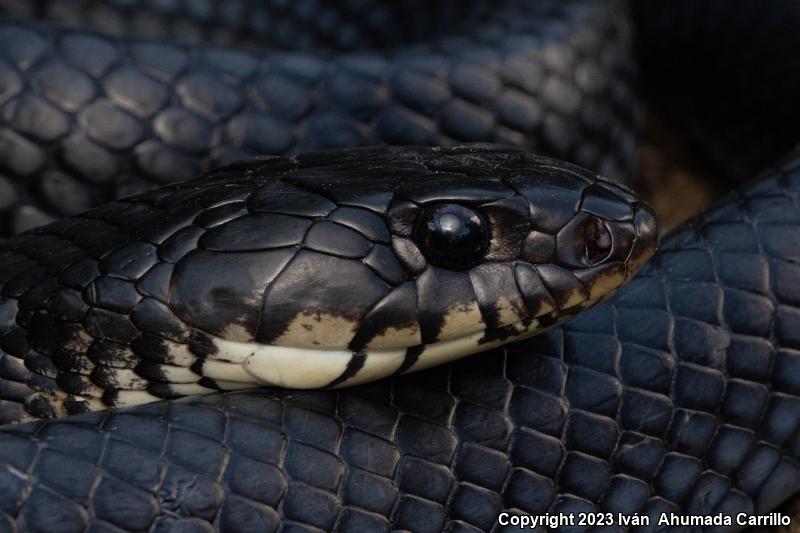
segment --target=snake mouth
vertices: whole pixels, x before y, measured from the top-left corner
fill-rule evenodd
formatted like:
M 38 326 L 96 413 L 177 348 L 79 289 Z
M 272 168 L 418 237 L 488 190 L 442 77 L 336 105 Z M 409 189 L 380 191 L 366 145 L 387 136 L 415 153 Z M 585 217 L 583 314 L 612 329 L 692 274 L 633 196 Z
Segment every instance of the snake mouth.
M 246 389 L 258 386 L 270 386 L 294 389 L 340 388 L 362 384 L 386 377 L 420 371 L 539 334 L 559 325 L 604 298 L 593 300 L 585 300 L 573 306 L 554 310 L 534 318 L 528 318 L 497 328 L 485 328 L 457 337 L 429 344 L 395 349 L 376 349 L 359 352 L 341 349 L 319 349 L 283 346 L 226 340 L 218 337 L 208 337 L 207 342 L 215 348 L 205 359 L 199 360 L 189 368 L 174 367 L 162 375 L 164 390 L 176 397 L 207 393 L 216 389 L 230 391 Z M 69 414 L 67 403 L 81 402 L 86 410 L 102 410 L 112 406 L 118 407 L 138 405 L 160 400 L 148 390 L 117 390 L 111 403 L 104 397 L 76 396 L 60 391 L 36 393 L 57 408 L 58 413 Z
M 240 389 L 249 385 L 262 385 L 296 389 L 337 388 L 361 384 L 385 377 L 419 371 L 541 333 L 564 322 L 579 312 L 598 303 L 598 299 L 584 301 L 572 307 L 553 311 L 534 318 L 527 318 L 496 329 L 483 329 L 457 337 L 429 344 L 389 350 L 368 350 L 362 351 L 313 349 L 230 341 L 214 337 L 216 352 L 202 363 L 202 376 L 214 381 L 220 389 Z

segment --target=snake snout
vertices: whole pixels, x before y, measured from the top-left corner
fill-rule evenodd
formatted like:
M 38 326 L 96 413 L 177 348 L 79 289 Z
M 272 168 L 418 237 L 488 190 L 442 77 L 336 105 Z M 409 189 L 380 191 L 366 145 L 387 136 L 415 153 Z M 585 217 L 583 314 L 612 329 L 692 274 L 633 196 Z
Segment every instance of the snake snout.
M 650 206 L 643 202 L 638 202 L 634 204 L 635 215 L 634 213 L 633 223 L 635 230 L 635 240 L 627 262 L 628 274 L 628 278 L 632 277 L 652 256 L 658 248 L 661 233 L 660 228 L 654 212 Z
M 626 282 L 646 263 L 656 250 L 660 237 L 660 229 L 654 213 L 650 206 L 641 200 L 628 188 L 610 180 L 598 178 L 596 182 L 584 192 L 580 208 L 581 213 L 575 218 L 586 217 L 592 222 L 585 223 L 588 229 L 583 233 L 586 250 L 602 251 L 607 249 L 607 253 L 592 265 L 624 264 L 624 275 L 620 283 Z M 611 239 L 611 245 L 606 247 L 597 245 L 607 245 L 605 238 L 607 232 Z
M 652 255 L 658 244 L 659 228 L 652 210 L 628 189 L 608 180 L 598 178 L 582 189 L 577 208 L 571 218 L 549 239 L 544 239 L 535 232 L 526 241 L 527 247 L 523 247 L 522 259 L 535 263 L 537 270 L 541 270 L 548 259 L 556 265 L 565 277 L 574 277 L 584 290 L 572 291 L 568 304 L 582 306 L 591 305 L 611 295 L 634 275 Z

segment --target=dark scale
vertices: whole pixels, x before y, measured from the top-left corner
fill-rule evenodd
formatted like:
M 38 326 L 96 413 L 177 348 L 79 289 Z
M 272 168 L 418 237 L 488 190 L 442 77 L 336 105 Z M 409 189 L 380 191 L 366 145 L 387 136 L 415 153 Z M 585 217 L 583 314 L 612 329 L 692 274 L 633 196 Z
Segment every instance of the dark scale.
M 201 358 L 207 357 L 216 354 L 217 349 L 212 340 L 209 336 L 199 332 L 194 332 L 189 339 L 188 348 L 193 354 Z
M 130 313 L 133 307 L 137 305 L 141 297 L 132 282 L 126 281 L 116 278 L 104 276 L 97 279 L 83 291 L 83 296 L 85 300 L 89 305 L 106 309 L 124 314 Z
M 383 219 L 379 216 L 365 209 L 361 209 L 349 207 L 341 207 L 329 215 L 330 220 L 349 227 L 357 231 L 372 242 L 376 243 L 387 244 L 390 240 L 390 234 Z
M 416 287 L 418 302 L 421 334 L 423 343 L 433 343 L 438 339 L 445 320 L 445 316 L 448 309 L 471 303 L 474 298 L 473 288 L 468 274 L 461 272 L 453 272 L 433 267 L 428 269 L 417 278 Z
M 86 354 L 92 362 L 96 364 L 101 364 L 113 368 L 132 368 L 136 365 L 137 360 L 129 346 L 101 339 L 98 339 L 93 341 Z
M 206 250 L 219 251 L 241 251 L 264 250 L 298 245 L 303 241 L 312 223 L 310 219 L 276 213 L 266 213 L 262 214 L 251 214 L 223 224 L 203 233 L 196 245 Z M 269 227 L 269 232 L 263 229 Z
M 135 327 L 130 322 L 127 316 L 99 308 L 94 308 L 87 312 L 83 322 L 87 332 L 96 337 L 110 340 L 122 343 L 129 343 L 136 337 L 138 333 Z
M 169 286 L 174 264 L 167 262 L 162 262 L 155 265 L 142 276 L 136 283 L 137 290 L 141 295 L 151 297 L 163 303 L 169 302 Z
M 304 312 L 329 314 L 351 320 L 357 321 L 389 290 L 388 285 L 362 263 L 355 260 L 339 258 L 316 252 L 303 250 L 297 253 L 292 262 L 292 267 L 283 270 L 265 295 L 264 304 L 261 312 L 262 322 L 257 337 L 260 342 L 268 343 L 279 336 L 297 315 Z M 313 271 L 318 273 L 312 281 L 296 274 Z
M 186 324 L 181 321 L 170 311 L 169 307 L 154 299 L 150 298 L 143 298 L 130 313 L 130 320 L 140 331 L 169 339 L 178 342 L 185 342 L 189 337 L 190 331 Z
M 391 326 L 398 327 L 412 327 L 420 320 L 416 288 L 413 283 L 408 282 L 392 290 L 370 309 L 363 319 L 357 331 L 349 345 L 349 349 L 357 351 L 363 350 L 376 334 Z
M 156 251 L 154 246 L 147 242 L 138 241 L 114 251 L 104 257 L 98 266 L 99 270 L 104 274 L 110 276 L 114 276 L 130 280 L 135 280 L 140 277 L 157 262 Z
M 517 288 L 517 283 L 515 279 L 512 265 L 489 263 L 475 268 L 470 271 L 470 278 L 479 308 L 485 322 L 489 328 L 496 328 L 500 327 L 499 304 L 499 299 L 504 298 L 513 309 L 517 310 L 520 315 L 524 314 L 521 310 L 525 308 L 525 303 Z
M 197 226 L 187 225 L 172 234 L 159 245 L 158 250 L 158 257 L 164 261 L 175 263 L 190 251 L 196 248 L 199 238 L 206 233 L 204 229 Z
M 402 264 L 404 268 L 414 275 L 418 275 L 427 269 L 427 260 L 413 241 L 409 239 L 400 237 L 396 237 L 392 239 L 392 248 L 394 253 Z
M 235 323 L 254 336 L 257 327 L 260 310 L 259 296 L 276 278 L 295 255 L 295 250 L 288 248 L 245 253 L 239 252 L 220 253 L 197 250 L 189 253 L 177 263 L 172 273 L 169 297 L 170 307 L 179 319 L 194 327 L 213 334 L 220 334 L 228 324 Z M 227 272 L 223 278 L 218 275 L 221 271 Z
M 392 285 L 398 285 L 407 280 L 408 275 L 389 246 L 382 244 L 375 244 L 368 255 L 364 259 L 364 263 L 371 268 L 383 279 L 388 283 Z
M 345 226 L 326 221 L 315 222 L 309 229 L 304 240 L 304 246 L 320 252 L 342 257 L 355 258 L 364 258 L 372 248 L 372 242 L 357 232 Z

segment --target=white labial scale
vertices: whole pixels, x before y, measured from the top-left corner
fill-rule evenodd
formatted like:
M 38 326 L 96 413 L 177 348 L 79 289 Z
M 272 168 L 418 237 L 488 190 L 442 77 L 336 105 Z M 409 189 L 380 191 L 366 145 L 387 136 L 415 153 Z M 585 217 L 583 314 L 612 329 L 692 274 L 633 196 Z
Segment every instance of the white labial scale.
M 245 369 L 244 362 L 248 359 L 244 358 L 240 363 L 235 363 L 209 359 L 203 362 L 202 371 L 203 376 L 216 380 L 216 381 L 246 383 L 255 383 L 254 376 Z
M 209 354 L 206 359 L 206 363 L 212 361 L 223 363 L 243 364 L 262 345 L 254 342 L 247 342 L 233 341 L 213 336 L 212 341 L 216 349 L 214 353 Z
M 245 388 L 250 385 L 260 384 L 290 388 L 324 388 L 344 373 L 355 354 L 348 350 L 301 348 L 232 341 L 214 338 L 215 353 L 206 360 L 203 367 L 203 375 L 215 380 L 225 390 Z M 485 337 L 483 330 L 425 346 L 417 362 L 407 372 L 413 372 L 439 365 L 516 340 L 520 340 L 542 332 L 558 324 L 560 320 L 546 328 L 540 327 L 540 320 L 535 319 L 529 324 L 518 321 L 507 327 L 515 329 L 515 333 L 501 340 L 482 342 Z M 336 386 L 349 386 L 367 382 L 394 374 L 400 367 L 405 359 L 406 349 L 390 350 L 366 350 L 366 358 L 362 367 L 351 377 Z M 581 307 L 592 305 L 596 301 L 584 302 Z
M 466 305 L 453 307 L 444 315 L 441 327 L 437 336 L 438 344 L 452 340 L 458 340 L 475 335 L 467 332 L 478 330 L 474 333 L 481 334 L 486 326 L 484 322 L 477 303 L 472 302 Z
M 82 401 L 87 405 L 88 409 L 93 411 L 107 409 L 107 407 L 100 398 L 84 397 L 74 397 L 60 390 L 59 391 L 47 392 L 40 392 L 34 393 L 35 396 L 46 399 L 56 412 L 60 413 L 61 416 L 66 416 L 69 414 L 64 404 L 65 401 L 78 399 Z
M 353 352 L 346 350 L 311 350 L 303 348 L 298 348 L 264 345 L 259 347 L 247 360 L 244 364 L 247 371 L 251 373 L 260 383 L 290 388 L 319 388 L 324 387 L 341 375 L 346 369 L 353 356 Z
M 450 340 L 426 345 L 418 360 L 407 372 L 415 372 L 453 361 L 472 354 L 490 349 L 507 343 L 513 340 L 519 340 L 541 332 L 538 328 L 538 321 L 534 320 L 527 328 L 520 321 L 512 325 L 518 333 L 505 339 L 487 342 L 480 342 L 486 333 L 482 331 Z
M 346 350 L 327 350 L 244 343 L 214 338 L 216 353 L 204 362 L 202 374 L 216 381 L 223 388 L 229 388 L 220 383 L 242 383 L 261 384 L 293 388 L 318 388 L 327 386 L 344 372 L 354 356 L 353 352 Z M 405 348 L 396 350 L 377 350 L 368 352 L 362 368 L 351 378 L 340 385 L 351 385 L 380 378 L 394 373 L 401 365 L 405 356 Z M 239 365 L 225 361 L 243 361 Z
M 152 394 L 146 390 L 119 390 L 116 395 L 115 406 L 129 406 L 152 402 L 161 400 L 162 399 Z
M 169 387 L 174 394 L 182 396 L 187 396 L 205 394 L 216 392 L 216 390 L 194 383 L 189 383 L 185 384 L 170 384 Z
M 508 298 L 507 299 L 505 296 L 498 298 L 496 306 L 499 316 L 499 326 L 503 327 L 514 324 L 519 325 L 523 317 L 521 311 L 517 309 Z
M 320 388 L 328 385 L 343 373 L 354 356 L 350 350 L 325 350 L 245 343 L 214 338 L 216 353 L 203 364 L 203 375 L 215 380 L 224 389 L 231 389 L 233 384 L 259 384 L 292 388 Z M 512 339 L 521 339 L 540 332 L 538 328 L 539 322 L 535 320 L 526 327 L 520 321 L 513 325 L 518 332 L 510 338 L 488 342 L 481 342 L 486 332 L 481 331 L 426 346 L 418 361 L 409 371 L 418 371 L 507 343 Z M 392 350 L 367 350 L 363 365 L 353 376 L 341 383 L 336 387 L 350 386 L 371 381 L 394 374 L 404 362 L 406 349 Z M 241 365 L 227 361 L 242 361 Z
M 148 380 L 137 375 L 133 369 L 121 368 L 119 369 L 113 369 L 114 380 L 116 381 L 116 387 L 125 390 L 142 390 L 146 389 L 149 383 Z
M 164 382 L 172 384 L 179 383 L 185 384 L 188 383 L 194 383 L 201 378 L 189 368 L 162 364 L 159 366 Z
M 161 340 L 167 347 L 169 359 L 166 363 L 176 366 L 189 367 L 196 361 L 197 357 L 190 352 L 187 345 L 166 340 Z
M 100 399 L 96 398 L 90 398 L 86 400 L 90 410 L 103 410 L 108 407 Z
M 336 388 L 351 386 L 372 381 L 394 374 L 401 366 L 405 358 L 406 350 L 366 351 L 366 358 L 362 367 L 356 374 L 336 386 Z
M 238 382 L 271 385 L 292 388 L 320 388 L 331 382 L 343 372 L 352 357 L 352 352 L 343 350 L 316 350 L 231 341 L 214 337 L 215 353 L 208 358 L 203 366 L 203 373 L 213 379 L 225 382 Z
M 222 390 L 227 391 L 243 390 L 252 388 L 256 385 L 253 381 L 245 382 L 237 382 L 215 379 L 215 382 Z

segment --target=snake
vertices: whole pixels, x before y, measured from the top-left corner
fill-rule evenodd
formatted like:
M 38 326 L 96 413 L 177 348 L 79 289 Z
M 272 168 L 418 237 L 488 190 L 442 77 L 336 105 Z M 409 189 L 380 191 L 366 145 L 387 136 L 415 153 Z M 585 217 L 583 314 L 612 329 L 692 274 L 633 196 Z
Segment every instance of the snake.
M 637 114 L 631 92 L 631 40 L 624 2 L 497 2 L 481 9 L 441 1 L 412 7 L 359 3 L 228 3 L 126 2 L 8 2 L 4 10 L 51 20 L 8 19 L 0 24 L 3 129 L 0 138 L 6 240 L 0 243 L 0 350 L 0 530 L 21 531 L 506 531 L 576 516 L 593 523 L 567 524 L 573 530 L 647 530 L 631 520 L 676 520 L 658 530 L 694 530 L 680 518 L 733 517 L 722 529 L 771 524 L 769 512 L 800 488 L 796 448 L 800 423 L 797 352 L 800 153 L 789 156 L 706 212 L 671 230 L 655 253 L 659 232 L 652 211 L 625 186 L 601 175 L 627 178 Z M 316 25 L 296 52 L 275 51 L 312 20 Z M 290 25 L 265 32 L 274 15 L 289 15 Z M 314 150 L 380 142 L 411 146 Z M 354 12 L 367 6 L 380 16 L 350 23 Z M 280 155 L 210 168 L 254 154 Z M 463 23 L 442 29 L 444 15 Z M 409 11 L 423 24 L 409 29 Z M 236 5 L 254 8 L 237 19 Z
M 528 156 L 520 151 L 458 145 L 450 148 L 364 149 L 235 163 L 207 176 L 128 198 L 26 232 L 0 243 L 3 271 L 6 354 L 3 422 L 62 416 L 85 411 L 259 384 L 298 388 L 346 386 L 428 367 L 542 331 L 601 301 L 633 276 L 654 251 L 660 230 L 650 209 L 623 186 L 553 160 Z

